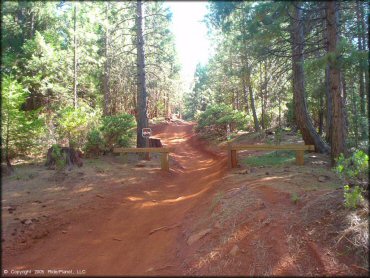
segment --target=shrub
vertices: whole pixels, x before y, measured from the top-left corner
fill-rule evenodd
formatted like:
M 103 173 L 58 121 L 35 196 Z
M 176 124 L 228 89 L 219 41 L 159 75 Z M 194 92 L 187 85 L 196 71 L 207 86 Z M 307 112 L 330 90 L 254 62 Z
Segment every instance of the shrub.
M 87 154 L 92 154 L 96 156 L 103 152 L 105 148 L 105 145 L 100 132 L 98 129 L 92 129 L 87 135 L 87 141 L 84 149 Z
M 61 138 L 67 138 L 71 147 L 82 147 L 85 143 L 86 138 L 87 140 L 87 135 L 91 127 L 95 123 L 97 116 L 94 110 L 86 105 L 81 105 L 77 108 L 71 107 L 67 107 L 61 110 L 58 117 L 57 124 L 58 133 Z
M 37 141 L 44 132 L 44 126 L 42 121 L 39 116 L 39 110 L 29 111 L 23 111 L 22 106 L 26 100 L 28 95 L 27 90 L 12 76 L 4 75 L 1 79 L 2 83 L 1 98 L 1 129 L 2 137 L 1 135 L 2 148 L 1 150 L 2 156 L 7 157 L 10 159 L 20 154 L 30 153 L 37 149 Z
M 344 191 L 345 207 L 351 209 L 355 209 L 359 203 L 360 204 L 363 201 L 362 190 L 359 186 L 356 186 L 351 190 L 348 184 L 344 186 Z
M 106 149 L 111 150 L 116 146 L 119 146 L 127 144 L 134 134 L 134 130 L 133 129 L 136 125 L 134 116 L 127 114 L 120 114 L 122 115 L 109 116 L 105 116 L 102 120 L 102 124 L 100 128 L 104 141 Z
M 52 157 L 55 161 L 55 166 L 57 171 L 61 171 L 65 168 L 66 164 L 66 157 L 65 153 L 63 153 L 60 146 L 56 144 L 55 143 L 52 147 L 52 151 L 51 155 Z
M 225 135 L 227 130 L 227 125 L 229 125 L 232 131 L 238 129 L 244 129 L 250 119 L 242 112 L 233 109 L 227 105 L 223 104 L 217 104 L 215 105 L 208 106 L 204 112 L 200 112 L 197 116 L 197 120 L 198 124 L 196 129 L 199 133 L 200 130 L 206 129 L 214 133 L 221 135 Z
M 360 150 L 359 150 L 355 152 L 354 152 L 352 156 L 348 158 L 345 158 L 343 154 L 340 155 L 337 160 L 337 165 L 335 169 L 338 174 L 343 177 L 348 179 L 363 179 L 367 177 L 368 173 L 368 159 L 369 161 L 368 155 L 364 152 Z

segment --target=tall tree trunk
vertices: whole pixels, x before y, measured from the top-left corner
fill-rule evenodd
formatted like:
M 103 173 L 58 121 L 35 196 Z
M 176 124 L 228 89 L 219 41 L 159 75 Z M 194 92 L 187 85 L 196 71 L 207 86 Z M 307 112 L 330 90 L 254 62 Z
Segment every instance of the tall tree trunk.
M 11 175 L 14 171 L 14 169 L 12 165 L 11 164 L 9 156 L 9 140 L 10 136 L 9 134 L 11 125 L 10 116 L 9 110 L 7 114 L 6 128 L 6 132 L 5 149 L 5 158 L 7 166 L 8 171 Z
M 281 98 L 280 93 L 279 91 L 278 100 L 278 125 L 280 129 L 281 127 Z
M 249 95 L 250 95 L 251 108 L 253 116 L 254 124 L 255 131 L 259 131 L 260 129 L 260 127 L 256 111 L 253 90 L 251 82 L 250 73 L 250 69 L 248 69 L 247 72 L 247 79 Z
M 319 125 L 318 134 L 321 136 L 323 132 L 323 128 L 324 114 L 324 96 L 322 91 L 320 91 L 319 94 Z M 321 81 L 321 85 L 323 82 L 324 81 Z
M 301 132 L 305 144 L 315 145 L 316 152 L 327 153 L 329 148 L 317 133 L 313 125 L 307 110 L 307 106 L 305 96 L 304 74 L 303 65 L 304 60 L 303 55 L 303 46 L 304 40 L 302 16 L 302 10 L 300 9 L 301 3 L 296 1 L 293 7 L 293 15 L 291 24 L 292 58 L 293 87 L 295 114 L 297 125 Z
M 355 95 L 353 86 L 352 89 L 352 96 L 353 114 L 354 127 L 355 139 L 355 147 L 358 148 L 359 138 L 359 132 L 358 119 L 357 104 L 357 95 Z
M 369 41 L 368 36 L 369 32 L 368 27 L 366 30 L 365 17 L 365 13 L 364 6 L 368 5 L 368 11 L 370 8 L 370 3 L 366 1 L 360 3 L 360 14 L 361 18 L 362 42 L 362 48 L 365 52 L 366 48 L 366 43 L 369 44 Z M 366 92 L 369 92 L 369 55 L 367 61 L 368 62 L 364 61 L 364 68 L 365 82 Z M 366 101 L 369 106 L 369 99 L 367 96 Z M 369 47 L 368 45 L 368 49 L 369 51 Z M 367 27 L 369 26 L 368 24 Z M 366 117 L 366 112 L 365 115 Z
M 330 92 L 330 81 L 329 83 L 330 70 L 329 65 L 326 65 L 325 72 L 325 85 L 326 105 L 326 128 L 325 130 L 326 134 L 325 139 L 330 145 L 331 143 L 331 138 L 332 120 L 332 109 L 333 105 L 332 96 Z
M 110 60 L 108 51 L 109 43 L 109 21 L 108 17 L 109 9 L 109 2 L 105 2 L 106 24 L 105 28 L 104 37 L 104 53 L 105 59 L 104 63 L 103 80 L 103 89 L 104 99 L 103 114 L 105 115 L 109 115 L 111 114 L 110 107 L 110 89 L 109 85 L 110 73 Z
M 329 79 L 330 85 L 330 92 L 332 96 L 333 104 L 332 126 L 331 135 L 331 160 L 333 166 L 335 163 L 335 159 L 342 153 L 346 153 L 345 143 L 346 137 L 346 128 L 345 124 L 343 103 L 341 81 L 341 74 L 338 61 L 339 59 L 339 54 L 337 53 L 338 33 L 338 11 L 335 2 L 328 1 L 326 4 L 327 18 L 326 16 L 327 24 L 328 50 L 330 55 L 334 55 L 335 59 L 329 61 L 330 73 Z
M 267 89 L 268 89 L 267 70 L 267 62 L 265 59 L 264 64 L 264 80 L 263 85 L 264 83 L 263 98 L 263 111 L 265 111 L 264 116 L 264 118 L 263 123 L 265 127 L 263 128 L 267 128 L 266 123 L 266 116 L 267 105 L 268 97 L 268 93 Z
M 232 109 L 235 110 L 236 108 L 236 104 L 235 93 L 234 89 L 232 89 Z
M 75 2 L 74 5 L 74 51 L 74 57 L 73 62 L 74 68 L 73 83 L 74 101 L 74 107 L 76 110 L 77 106 L 77 2 Z
M 148 128 L 147 107 L 147 98 L 146 83 L 145 60 L 144 46 L 143 27 L 143 15 L 142 6 L 143 4 L 141 0 L 138 0 L 136 6 L 136 25 L 137 63 L 137 119 L 137 147 L 141 148 L 146 146 L 146 138 L 142 137 L 142 128 Z
M 260 64 L 260 88 L 261 102 L 261 124 L 263 131 L 265 128 L 265 110 L 264 97 L 263 88 L 262 71 L 262 64 Z
M 332 97 L 330 93 L 330 86 L 329 79 L 330 71 L 329 64 L 326 64 L 325 71 L 325 99 L 326 103 L 325 124 L 325 139 L 330 145 L 331 143 L 331 139 L 332 119 Z M 324 31 L 323 33 L 322 31 L 324 43 L 325 44 L 326 52 L 328 52 L 328 43 L 327 32 Z M 326 16 L 326 5 L 324 1 L 322 4 L 322 17 L 325 18 Z M 327 24 L 326 20 L 322 20 L 322 26 L 323 30 L 327 30 Z
M 248 92 L 245 79 L 245 74 L 243 74 L 242 79 L 242 87 L 244 99 L 245 105 L 245 111 L 248 116 L 250 113 L 249 109 Z
M 364 77 L 363 62 L 361 61 L 360 60 L 358 69 L 359 79 L 359 92 L 361 100 L 360 103 L 360 111 L 362 115 L 365 115 L 365 94 L 364 81 Z M 358 36 L 357 34 L 358 42 L 358 48 L 359 52 L 364 50 L 362 42 L 362 31 L 363 33 L 362 26 L 362 21 L 360 9 L 360 4 L 358 0 L 356 2 L 356 8 L 357 26 L 357 30 Z

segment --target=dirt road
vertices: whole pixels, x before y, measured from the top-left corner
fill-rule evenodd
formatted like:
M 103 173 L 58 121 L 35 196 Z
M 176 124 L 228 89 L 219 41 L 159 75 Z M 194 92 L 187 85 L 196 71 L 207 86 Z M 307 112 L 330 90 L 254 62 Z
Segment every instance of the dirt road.
M 226 162 L 224 158 L 207 151 L 194 136 L 191 123 L 178 123 L 154 128 L 154 134 L 161 138 L 164 143 L 171 147 L 175 147 L 173 169 L 170 173 L 154 173 L 151 181 L 128 188 L 117 194 L 105 198 L 106 204 L 114 205 L 109 208 L 97 207 L 92 203 L 89 210 L 81 217 L 80 213 L 67 215 L 70 224 L 64 230 L 53 233 L 37 242 L 34 246 L 15 256 L 3 254 L 3 269 L 60 270 L 73 270 L 75 275 L 78 269 L 88 275 L 137 275 L 182 274 L 178 253 L 181 246 L 176 240 L 181 230 L 181 224 L 187 211 L 200 203 L 208 191 L 212 191 L 215 185 L 224 174 Z

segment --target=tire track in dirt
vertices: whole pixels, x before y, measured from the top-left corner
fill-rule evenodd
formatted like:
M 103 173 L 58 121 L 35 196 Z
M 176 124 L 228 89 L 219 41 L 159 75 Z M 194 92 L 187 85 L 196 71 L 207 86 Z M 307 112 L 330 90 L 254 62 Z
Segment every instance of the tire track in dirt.
M 83 214 L 72 212 L 64 217 L 71 220 L 64 232 L 57 232 L 39 241 L 32 247 L 14 256 L 3 254 L 3 269 L 59 269 L 86 270 L 86 275 L 153 275 L 165 272 L 175 274 L 181 273 L 181 263 L 178 253 L 182 243 L 177 242 L 179 228 L 187 211 L 197 205 L 207 194 L 225 173 L 226 167 L 225 157 L 221 157 L 206 150 L 204 145 L 194 136 L 192 123 L 169 124 L 165 127 L 153 127 L 154 134 L 169 146 L 176 148 L 170 166 L 175 165 L 170 173 L 154 173 L 152 180 L 128 188 L 113 196 L 106 195 L 105 199 L 106 203 L 112 205 L 108 208 L 95 207 L 92 203 L 89 212 Z M 173 227 L 168 229 L 158 230 L 150 235 L 151 231 L 161 227 Z

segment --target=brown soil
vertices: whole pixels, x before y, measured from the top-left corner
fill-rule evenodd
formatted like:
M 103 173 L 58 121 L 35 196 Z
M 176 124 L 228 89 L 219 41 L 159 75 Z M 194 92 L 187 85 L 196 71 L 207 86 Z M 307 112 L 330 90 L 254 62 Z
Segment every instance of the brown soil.
M 335 177 L 328 174 L 329 180 L 314 187 L 309 187 L 317 178 L 323 166 L 308 161 L 309 166 L 298 167 L 293 165 L 271 168 L 256 168 L 248 174 L 243 174 L 241 169 L 228 171 L 226 165 L 226 154 L 211 151 L 207 143 L 198 139 L 193 132 L 193 123 L 177 122 L 153 126 L 154 135 L 166 145 L 175 147 L 175 151 L 171 156 L 169 174 L 159 171 L 159 156 L 154 154 L 151 161 L 137 161 L 135 156 L 123 157 L 105 157 L 98 160 L 86 160 L 83 168 L 73 170 L 66 176 L 55 176 L 54 171 L 47 171 L 41 166 L 28 167 L 17 179 L 7 177 L 3 181 L 3 270 L 37 270 L 74 270 L 84 270 L 87 275 L 303 275 L 366 275 L 358 259 L 351 260 L 345 255 L 339 258 L 332 244 L 336 237 L 333 233 L 339 228 L 333 224 L 341 222 L 333 216 L 335 211 L 342 209 L 340 196 L 342 192 L 331 185 L 336 182 Z M 292 202 L 292 191 L 300 195 L 297 202 Z M 191 236 L 194 242 L 188 244 Z

